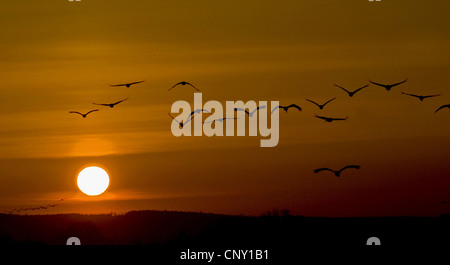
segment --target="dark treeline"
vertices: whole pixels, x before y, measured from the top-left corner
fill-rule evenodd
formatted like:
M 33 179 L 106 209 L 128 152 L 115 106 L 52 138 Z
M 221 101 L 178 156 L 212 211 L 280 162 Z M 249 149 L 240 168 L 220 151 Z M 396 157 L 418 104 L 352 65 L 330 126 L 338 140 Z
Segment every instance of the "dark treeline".
M 275 214 L 271 213 L 258 217 L 220 215 L 200 213 L 164 211 L 135 211 L 120 215 L 109 214 L 99 215 L 64 214 L 56 215 L 12 215 L 0 214 L 0 245 L 65 245 L 68 237 L 78 237 L 83 245 L 151 245 L 173 249 L 182 248 L 217 248 L 278 249 L 302 246 L 364 246 L 368 237 L 379 237 L 383 245 L 410 245 L 417 246 L 442 245 L 449 246 L 450 230 L 450 214 L 442 215 L 438 217 L 409 217 L 335 218 L 292 216 L 286 213 Z

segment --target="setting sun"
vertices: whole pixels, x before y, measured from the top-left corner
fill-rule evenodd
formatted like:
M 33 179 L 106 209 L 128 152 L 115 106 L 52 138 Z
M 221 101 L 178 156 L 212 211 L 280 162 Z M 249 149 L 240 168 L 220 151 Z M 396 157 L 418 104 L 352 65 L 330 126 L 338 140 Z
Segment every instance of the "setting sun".
M 108 188 L 109 184 L 109 177 L 107 173 L 104 169 L 94 166 L 90 166 L 92 167 L 87 167 L 82 170 L 78 175 L 77 184 L 80 190 L 84 193 L 90 196 L 96 196 L 101 194 Z

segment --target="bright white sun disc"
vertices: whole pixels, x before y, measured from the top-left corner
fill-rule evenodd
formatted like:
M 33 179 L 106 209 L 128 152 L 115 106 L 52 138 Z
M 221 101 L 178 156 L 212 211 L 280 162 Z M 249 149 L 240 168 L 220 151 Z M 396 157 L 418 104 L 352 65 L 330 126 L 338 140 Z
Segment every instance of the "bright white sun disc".
M 92 167 L 87 167 L 82 170 L 78 175 L 77 184 L 80 190 L 84 193 L 90 196 L 94 196 L 102 194 L 109 186 L 109 177 L 107 173 L 104 169 L 94 166 L 90 166 Z

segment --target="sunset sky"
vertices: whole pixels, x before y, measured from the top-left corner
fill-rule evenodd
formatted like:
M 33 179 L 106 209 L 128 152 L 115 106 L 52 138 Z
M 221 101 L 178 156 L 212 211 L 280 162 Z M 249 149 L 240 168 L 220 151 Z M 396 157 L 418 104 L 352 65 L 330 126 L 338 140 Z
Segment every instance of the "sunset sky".
M 450 211 L 441 201 L 450 200 L 450 111 L 446 109 L 433 113 L 439 106 L 450 103 L 450 1 L 384 0 L 377 2 L 362 0 L 288 0 L 202 1 L 86 0 L 71 2 L 63 0 L 18 1 L 6 0 L 0 6 L 0 212 L 22 207 L 32 207 L 65 200 L 57 207 L 32 214 L 121 212 L 146 209 L 212 212 L 216 213 L 257 215 L 275 209 L 288 209 L 294 214 L 310 216 L 378 216 L 405 215 L 434 216 Z M 216 100 L 224 104 L 228 100 L 279 101 L 281 105 L 298 104 L 303 110 L 280 111 L 280 139 L 277 147 L 260 148 L 261 137 L 174 137 L 170 129 L 172 121 L 167 114 L 175 101 L 184 100 L 193 103 L 195 89 L 181 85 L 169 92 L 169 88 L 183 80 L 190 82 L 203 92 L 203 101 Z M 85 196 L 76 185 L 77 172 L 90 165 L 100 165 L 110 174 L 110 186 L 104 194 L 94 197 Z M 407 82 L 389 91 L 372 84 L 351 98 L 333 84 L 353 90 L 374 81 L 387 84 L 399 82 L 406 78 Z M 313 170 L 321 167 L 340 168 L 348 164 L 360 164 L 362 169 L 344 171 L 340 179 L 328 172 L 314 174 Z M 335 117 L 350 117 L 345 121 L 327 123 L 314 117 L 314 114 Z M 334 97 L 338 97 L 322 111 L 304 99 L 324 102 Z M 403 95 L 401 91 L 420 95 L 437 94 L 442 96 L 423 100 Z M 91 104 L 115 102 L 125 98 L 129 99 L 112 109 Z M 108 85 L 142 80 L 146 82 L 129 87 L 112 87 Z M 68 111 L 86 112 L 96 108 L 101 109 L 85 119 Z

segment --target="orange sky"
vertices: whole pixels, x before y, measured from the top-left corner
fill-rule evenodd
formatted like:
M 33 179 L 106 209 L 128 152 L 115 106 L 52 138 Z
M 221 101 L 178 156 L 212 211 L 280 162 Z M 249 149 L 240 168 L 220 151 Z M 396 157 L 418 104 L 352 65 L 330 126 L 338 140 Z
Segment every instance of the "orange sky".
M 433 114 L 437 107 L 448 103 L 450 59 L 449 46 L 450 3 L 443 1 L 385 1 L 374 3 L 362 0 L 324 1 L 106 1 L 86 0 L 76 3 L 65 1 L 9 1 L 3 1 L 0 13 L 0 76 L 0 211 L 66 199 L 59 207 L 41 213 L 64 212 L 122 212 L 135 209 L 163 209 L 245 214 L 258 214 L 276 208 L 288 208 L 295 214 L 329 216 L 415 215 L 435 215 L 449 210 L 437 204 L 448 199 L 450 183 L 449 150 L 449 110 Z M 259 148 L 260 137 L 174 137 L 170 130 L 171 120 L 167 115 L 173 102 L 180 100 L 193 101 L 193 90 L 183 86 L 167 92 L 173 84 L 183 80 L 193 82 L 203 93 L 203 101 L 252 100 L 279 100 L 281 104 L 298 103 L 304 111 L 280 112 L 280 142 L 276 148 Z M 75 185 L 76 173 L 88 164 L 100 164 L 111 173 L 111 185 L 105 194 L 93 199 L 83 195 Z M 338 84 L 353 90 L 368 83 L 368 79 L 383 83 L 395 83 L 408 77 L 408 82 L 390 91 L 371 85 L 351 98 L 333 85 Z M 339 168 L 347 164 L 361 164 L 361 171 L 345 171 L 340 179 L 326 173 L 316 175 L 311 171 L 318 167 Z M 91 102 L 113 102 L 129 97 L 114 109 L 104 108 L 85 119 L 67 112 L 73 110 L 85 112 L 96 107 Z M 314 118 L 314 114 L 342 117 L 349 116 L 349 120 L 329 124 Z M 423 101 L 402 95 L 400 91 L 418 94 L 441 94 L 443 96 Z M 338 98 L 321 111 L 304 99 L 325 101 L 334 97 Z M 131 88 L 107 86 L 111 84 L 147 80 Z

